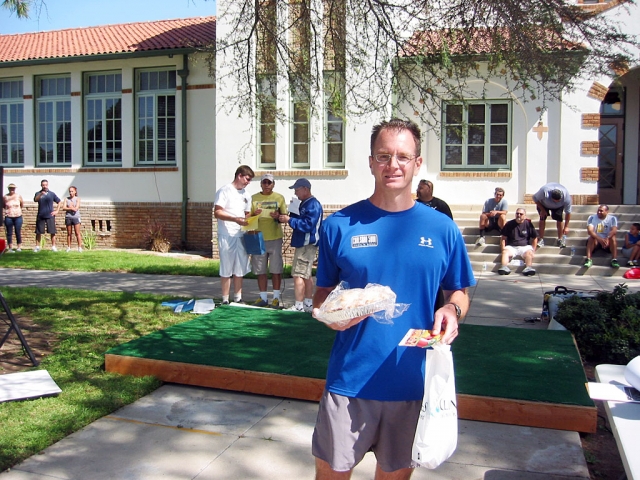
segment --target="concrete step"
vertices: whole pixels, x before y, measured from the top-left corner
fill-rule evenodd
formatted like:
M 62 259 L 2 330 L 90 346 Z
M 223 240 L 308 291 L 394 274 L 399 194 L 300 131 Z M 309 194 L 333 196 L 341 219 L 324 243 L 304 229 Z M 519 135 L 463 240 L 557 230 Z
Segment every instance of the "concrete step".
M 608 277 L 621 277 L 621 282 L 626 280 L 621 276 L 629 269 L 624 267 L 617 268 L 612 268 L 608 266 L 604 266 L 594 265 L 588 269 L 582 266 L 582 261 L 578 264 L 568 264 L 564 265 L 550 264 L 539 264 L 534 261 L 533 267 L 537 273 L 551 275 L 575 275 L 580 276 L 584 275 Z M 474 272 L 492 272 L 497 273 L 501 265 L 497 264 L 479 262 L 471 262 Z M 518 266 L 508 265 L 512 272 L 510 276 L 521 275 L 525 266 Z
M 589 216 L 596 213 L 596 205 L 580 205 L 573 208 L 570 231 L 567 237 L 567 247 L 561 249 L 556 244 L 556 233 L 555 222 L 551 221 L 547 222 L 547 231 L 545 235 L 546 246 L 537 249 L 533 266 L 538 273 L 546 274 L 609 276 L 621 276 L 629 269 L 626 265 L 628 258 L 622 256 L 620 249 L 624 242 L 624 238 L 632 223 L 640 221 L 640 205 L 610 205 L 610 213 L 617 216 L 619 223 L 617 258 L 621 268 L 610 268 L 611 255 L 598 252 L 593 256 L 593 266 L 588 269 L 583 266 L 586 256 L 586 242 L 587 236 L 586 223 Z M 476 246 L 475 242 L 479 234 L 478 219 L 483 205 L 451 205 L 454 218 L 463 236 L 474 271 L 479 272 L 488 271 L 497 273 L 501 263 L 500 236 L 496 230 L 487 233 L 484 246 Z M 526 209 L 529 218 L 538 226 L 539 218 L 534 204 L 516 204 L 509 207 L 509 212 L 515 212 L 516 208 L 522 207 Z M 510 266 L 513 275 L 521 274 L 524 266 Z

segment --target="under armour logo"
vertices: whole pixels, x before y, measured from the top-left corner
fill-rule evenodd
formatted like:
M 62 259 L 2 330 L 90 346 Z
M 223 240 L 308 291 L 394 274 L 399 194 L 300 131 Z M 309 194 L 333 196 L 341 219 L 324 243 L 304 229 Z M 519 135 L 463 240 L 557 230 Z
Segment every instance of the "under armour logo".
M 433 242 L 431 238 L 424 239 L 426 238 L 421 236 L 419 246 L 431 248 L 433 248 Z

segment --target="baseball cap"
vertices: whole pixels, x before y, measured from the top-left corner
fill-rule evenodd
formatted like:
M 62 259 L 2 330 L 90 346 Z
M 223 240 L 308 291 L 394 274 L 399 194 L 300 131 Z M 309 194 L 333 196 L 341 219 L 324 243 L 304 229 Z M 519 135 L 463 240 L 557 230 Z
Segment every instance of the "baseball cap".
M 268 180 L 272 182 L 274 182 L 274 178 L 272 174 L 268 173 L 263 175 L 262 175 L 261 179 L 261 183 L 263 180 Z
M 14 188 L 15 190 L 16 186 L 14 183 L 11 183 L 6 187 L 9 189 Z
M 309 181 L 305 178 L 300 178 L 298 179 L 297 179 L 293 186 L 288 187 L 291 189 L 294 189 L 302 187 L 311 188 L 311 185 Z

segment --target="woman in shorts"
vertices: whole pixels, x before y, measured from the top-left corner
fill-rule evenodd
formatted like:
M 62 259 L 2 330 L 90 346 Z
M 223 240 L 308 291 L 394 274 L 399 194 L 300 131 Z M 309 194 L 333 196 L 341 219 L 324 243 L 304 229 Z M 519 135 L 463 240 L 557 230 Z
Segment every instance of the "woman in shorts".
M 74 186 L 69 186 L 69 196 L 62 201 L 59 205 L 61 209 L 65 211 L 65 224 L 67 232 L 67 252 L 71 251 L 72 236 L 74 231 L 77 241 L 77 248 L 78 252 L 82 252 L 81 220 L 79 209 L 80 209 L 81 200 L 77 195 L 77 188 Z

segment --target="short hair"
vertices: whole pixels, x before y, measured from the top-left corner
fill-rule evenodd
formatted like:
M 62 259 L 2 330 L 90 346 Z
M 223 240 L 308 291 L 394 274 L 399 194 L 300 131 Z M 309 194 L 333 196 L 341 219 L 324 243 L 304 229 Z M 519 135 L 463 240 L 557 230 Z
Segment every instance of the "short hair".
M 45 182 L 49 183 L 47 179 L 42 179 L 40 183 L 41 183 L 41 186 L 43 182 Z
M 560 189 L 553 189 L 550 194 L 551 198 L 554 200 L 560 200 L 564 197 L 563 193 Z
M 423 184 L 429 186 L 432 190 L 433 188 L 433 183 L 430 181 L 425 179 L 421 179 L 419 182 L 419 184 Z
M 494 193 L 498 193 L 499 192 L 503 194 L 504 196 L 505 192 L 504 189 L 500 187 L 496 187 Z
M 524 213 L 526 216 L 526 209 L 522 207 L 518 207 L 515 212 L 517 213 L 519 211 L 525 212 Z
M 392 130 L 398 133 L 407 130 L 412 134 L 416 147 L 415 155 L 420 156 L 421 140 L 421 132 L 418 126 L 413 122 L 409 120 L 404 120 L 396 118 L 393 118 L 388 121 L 384 121 L 374 126 L 372 130 L 370 144 L 370 151 L 372 156 L 374 154 L 373 149 L 375 143 L 380 133 L 384 130 Z
M 609 210 L 609 206 L 606 204 L 600 204 L 599 207 L 601 207 L 605 209 L 606 209 L 607 213 Z
M 631 225 L 637 228 L 639 231 L 640 229 L 640 223 L 635 222 Z
M 249 166 L 245 165 L 240 165 L 236 170 L 234 178 L 235 179 L 240 175 L 249 175 L 252 179 L 255 175 L 255 174 L 253 170 Z

